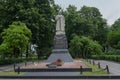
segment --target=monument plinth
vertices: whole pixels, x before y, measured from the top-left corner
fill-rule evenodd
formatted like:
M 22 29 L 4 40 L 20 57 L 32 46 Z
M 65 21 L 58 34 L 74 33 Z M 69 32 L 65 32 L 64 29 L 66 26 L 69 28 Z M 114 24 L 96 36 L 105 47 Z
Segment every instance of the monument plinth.
M 57 60 L 58 59 L 60 59 L 64 62 L 73 62 L 73 60 L 70 54 L 69 55 L 67 40 L 65 33 L 65 27 L 64 29 L 65 25 L 65 20 L 63 15 L 57 15 L 56 18 L 57 23 L 56 26 L 56 33 L 54 37 L 54 50 L 53 48 L 52 53 L 49 57 L 47 61 L 48 62 L 53 62 Z

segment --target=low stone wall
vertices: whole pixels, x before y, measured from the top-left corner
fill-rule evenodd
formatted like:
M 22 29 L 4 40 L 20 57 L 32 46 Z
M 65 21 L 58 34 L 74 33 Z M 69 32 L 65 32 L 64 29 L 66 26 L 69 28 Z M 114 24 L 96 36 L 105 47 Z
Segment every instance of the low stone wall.
M 92 72 L 92 68 L 52 68 L 54 69 L 50 68 L 45 69 L 47 68 L 35 69 L 30 68 L 26 69 L 22 68 L 24 69 L 15 69 L 16 72 L 20 71 L 21 72 L 82 72 L 80 71 L 85 72 Z
M 0 76 L 0 79 L 118 79 L 119 80 L 120 78 L 120 76 L 113 76 L 109 75 L 103 76 L 85 76 L 79 75 L 81 76 Z

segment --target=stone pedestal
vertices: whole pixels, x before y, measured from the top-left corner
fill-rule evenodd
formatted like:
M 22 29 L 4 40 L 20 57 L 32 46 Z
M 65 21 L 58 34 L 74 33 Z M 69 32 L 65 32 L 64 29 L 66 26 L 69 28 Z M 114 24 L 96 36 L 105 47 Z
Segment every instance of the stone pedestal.
M 66 34 L 58 34 L 60 35 L 55 35 L 54 40 L 54 49 L 67 49 L 68 48 L 67 39 L 65 35 Z
M 57 34 L 56 36 L 55 34 L 54 41 L 54 50 L 53 48 L 52 53 L 49 57 L 47 61 L 48 62 L 53 62 L 57 60 L 58 59 L 60 59 L 64 62 L 73 62 L 73 60 L 70 54 L 69 53 L 68 48 L 67 39 L 65 34 Z

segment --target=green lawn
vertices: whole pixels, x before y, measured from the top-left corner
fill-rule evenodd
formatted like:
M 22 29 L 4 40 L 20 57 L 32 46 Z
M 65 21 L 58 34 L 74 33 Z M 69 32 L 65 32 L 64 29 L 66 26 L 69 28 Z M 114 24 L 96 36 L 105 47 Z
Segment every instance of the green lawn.
M 17 72 L 11 71 L 0 71 L 0 76 L 17 76 L 24 75 L 24 73 L 22 71 L 19 75 Z
M 99 69 L 97 65 L 89 64 L 91 63 L 84 61 L 86 62 L 84 62 L 87 66 L 92 68 L 92 72 L 83 72 L 83 75 L 107 75 L 107 71 L 105 70 L 103 70 Z

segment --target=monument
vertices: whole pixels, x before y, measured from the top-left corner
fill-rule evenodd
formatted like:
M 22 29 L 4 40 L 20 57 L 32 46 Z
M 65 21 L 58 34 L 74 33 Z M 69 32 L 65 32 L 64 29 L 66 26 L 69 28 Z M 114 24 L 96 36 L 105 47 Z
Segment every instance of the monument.
M 38 77 L 40 76 L 44 78 L 47 78 L 48 79 L 48 78 L 54 78 L 55 77 L 55 78 L 60 78 L 62 76 L 64 77 L 65 76 L 66 77 L 67 76 L 67 77 L 70 77 L 70 76 L 78 76 L 78 72 L 81 71 L 81 75 L 83 71 L 92 71 L 92 68 L 89 68 L 87 65 L 85 65 L 84 62 L 79 60 L 78 61 L 73 61 L 73 59 L 72 59 L 71 55 L 69 54 L 69 51 L 68 51 L 68 44 L 67 44 L 67 39 L 65 34 L 65 20 L 63 15 L 58 15 L 56 17 L 57 24 L 56 24 L 56 32 L 54 37 L 54 49 L 52 51 L 51 55 L 49 56 L 48 60 L 45 62 L 38 63 L 38 64 L 34 63 L 34 64 L 30 64 L 30 65 L 24 66 L 21 68 L 20 67 L 14 70 L 18 72 L 28 72 L 25 75 L 29 76 L 29 75 L 33 77 L 33 76 L 36 76 L 37 75 Z M 59 73 L 51 74 L 49 72 L 63 72 L 59 74 Z M 69 74 L 64 73 L 64 72 L 69 72 Z M 38 74 L 38 72 L 42 72 L 42 73 Z M 82 68 L 83 70 L 81 70 Z M 29 73 L 30 71 L 31 73 Z M 44 72 L 44 74 L 42 74 Z M 75 72 L 75 74 L 73 72 Z M 40 74 L 42 74 L 42 76 Z M 65 63 L 63 64 L 63 63 Z M 80 66 L 82 66 L 80 67 Z M 20 68 L 20 69 L 19 68 Z M 77 70 L 77 71 L 76 70 Z M 72 72 L 72 73 L 71 72 Z M 50 76 L 49 76 L 50 75 Z
M 54 38 L 54 50 L 53 48 L 52 53 L 49 57 L 47 61 L 48 62 L 53 62 L 57 60 L 58 59 L 60 59 L 64 62 L 73 62 L 73 60 L 70 54 L 69 55 L 67 40 L 65 33 L 65 19 L 63 15 L 57 15 L 55 19 L 57 23 L 56 24 L 56 32 Z

